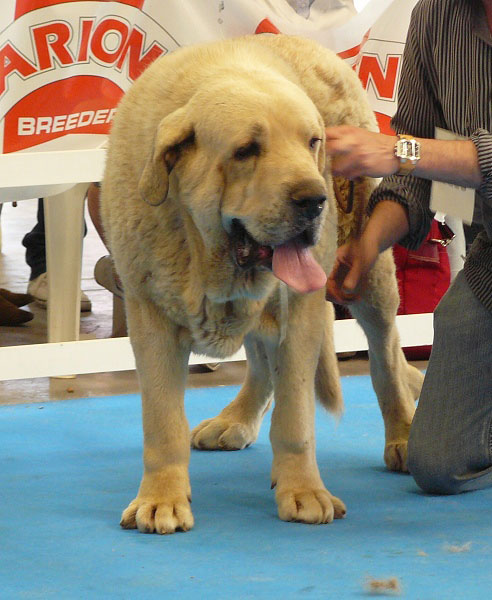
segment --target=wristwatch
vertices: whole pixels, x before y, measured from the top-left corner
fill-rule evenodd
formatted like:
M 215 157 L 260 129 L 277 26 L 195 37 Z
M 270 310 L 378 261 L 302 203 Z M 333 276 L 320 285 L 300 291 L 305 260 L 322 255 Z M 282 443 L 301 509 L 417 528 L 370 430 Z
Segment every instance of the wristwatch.
M 410 135 L 398 134 L 398 140 L 395 145 L 394 151 L 395 155 L 400 161 L 400 167 L 396 174 L 401 175 L 407 175 L 412 172 L 420 159 L 420 143 L 411 136 Z

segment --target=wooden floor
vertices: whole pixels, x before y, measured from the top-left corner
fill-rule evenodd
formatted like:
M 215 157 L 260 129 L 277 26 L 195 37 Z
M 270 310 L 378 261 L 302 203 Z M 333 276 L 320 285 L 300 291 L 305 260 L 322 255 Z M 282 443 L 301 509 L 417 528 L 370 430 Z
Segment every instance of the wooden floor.
M 73 398 L 104 396 L 138 392 L 137 376 L 133 370 L 125 372 L 81 375 L 73 379 L 45 378 L 0 382 L 0 404 L 12 404 Z M 0 257 L 0 286 L 16 292 L 26 292 L 30 272 L 25 260 L 22 238 L 36 223 L 37 200 L 19 202 L 17 207 L 5 203 L 0 219 L 2 234 L 2 245 Z M 84 242 L 82 273 L 82 288 L 92 300 L 92 313 L 81 313 L 81 339 L 107 338 L 111 336 L 112 316 L 112 294 L 94 282 L 93 272 L 95 264 L 100 257 L 107 253 L 87 215 L 86 218 L 88 232 Z M 28 307 L 35 315 L 32 321 L 21 327 L 0 327 L 0 346 L 44 343 L 46 339 L 46 311 L 33 304 Z M 245 362 L 223 363 L 217 371 L 210 373 L 198 366 L 190 368 L 188 387 L 235 385 L 242 383 L 245 371 Z M 368 358 L 362 353 L 355 358 L 340 362 L 341 375 L 368 374 Z M 423 363 L 416 363 L 420 368 Z

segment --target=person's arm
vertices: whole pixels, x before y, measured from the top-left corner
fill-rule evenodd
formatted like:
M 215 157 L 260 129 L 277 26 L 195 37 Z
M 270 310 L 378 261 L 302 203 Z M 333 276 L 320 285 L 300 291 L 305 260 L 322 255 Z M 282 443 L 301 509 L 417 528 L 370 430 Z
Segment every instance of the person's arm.
M 478 159 L 479 167 L 481 171 L 482 181 L 483 182 L 479 190 L 486 203 L 492 206 L 492 133 L 484 129 L 478 129 L 472 134 L 471 138 L 476 148 Z
M 351 179 L 361 176 L 378 177 L 391 176 L 398 172 L 400 165 L 399 160 L 394 153 L 394 148 L 398 138 L 394 136 L 381 134 L 350 126 L 328 127 L 326 133 L 326 145 L 327 153 L 332 156 L 332 173 Z M 421 146 L 420 151 L 421 157 L 412 173 L 412 176 L 477 189 L 482 183 L 482 176 L 475 144 L 472 140 L 448 141 L 415 137 Z
M 381 251 L 397 242 L 411 249 L 418 248 L 427 235 L 433 215 L 429 208 L 431 180 L 439 180 L 477 189 L 485 201 L 492 205 L 492 134 L 480 128 L 471 135 L 471 140 L 452 142 L 433 140 L 436 126 L 447 128 L 439 96 L 439 79 L 448 75 L 436 71 L 434 60 L 436 33 L 428 24 L 434 22 L 432 3 L 418 3 L 413 11 L 405 48 L 398 97 L 398 109 L 391 123 L 394 131 L 412 135 L 422 142 L 422 159 L 412 174 L 404 176 L 395 175 L 399 165 L 393 151 L 396 137 L 364 132 L 352 149 L 357 146 L 358 157 L 344 150 L 337 155 L 337 149 L 329 146 L 334 143 L 333 129 L 327 131 L 327 151 L 332 154 L 332 165 L 334 170 L 352 178 L 361 174 L 352 165 L 360 163 L 368 176 L 384 175 L 384 179 L 371 196 L 368 207 L 369 220 L 361 237 L 339 248 L 334 268 L 328 278 L 327 299 L 343 303 L 356 300 L 364 286 L 366 276 Z
M 392 129 L 398 133 L 408 134 L 419 138 L 430 139 L 434 137 L 436 126 L 446 128 L 439 99 L 439 78 L 434 61 L 435 43 L 435 33 L 430 25 L 433 21 L 431 3 L 418 3 L 413 10 L 404 51 L 401 76 L 398 91 L 398 108 L 391 122 Z M 400 244 L 414 250 L 421 245 L 429 231 L 433 216 L 429 208 L 431 181 L 411 174 L 404 176 L 394 174 L 384 178 L 371 197 L 368 206 L 368 213 L 371 214 L 378 202 L 391 200 L 406 207 L 408 213 L 409 231 L 405 237 L 399 240 Z M 397 161 L 391 151 L 391 159 Z M 391 136 L 393 145 L 395 138 Z
M 335 264 L 328 278 L 326 286 L 326 299 L 342 304 L 347 304 L 358 300 L 365 287 L 367 274 L 374 264 L 379 254 L 392 246 L 407 234 L 409 229 L 409 222 L 407 210 L 403 205 L 390 201 L 383 201 L 377 204 L 360 238 L 354 240 L 338 249 Z

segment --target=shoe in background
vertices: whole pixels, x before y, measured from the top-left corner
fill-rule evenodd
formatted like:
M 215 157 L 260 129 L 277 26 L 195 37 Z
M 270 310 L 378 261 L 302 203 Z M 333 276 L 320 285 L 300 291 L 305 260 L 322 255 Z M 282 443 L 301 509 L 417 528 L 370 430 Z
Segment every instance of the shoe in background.
M 36 304 L 46 309 L 48 298 L 48 286 L 47 273 L 45 272 L 29 282 L 27 292 L 33 297 Z M 89 312 L 92 308 L 91 302 L 87 295 L 82 290 L 81 295 L 81 312 Z
M 19 308 L 33 301 L 33 297 L 28 294 L 20 294 L 14 293 L 0 287 L 0 325 L 9 326 L 15 326 L 23 324 L 33 319 L 34 315 L 28 311 L 22 310 Z

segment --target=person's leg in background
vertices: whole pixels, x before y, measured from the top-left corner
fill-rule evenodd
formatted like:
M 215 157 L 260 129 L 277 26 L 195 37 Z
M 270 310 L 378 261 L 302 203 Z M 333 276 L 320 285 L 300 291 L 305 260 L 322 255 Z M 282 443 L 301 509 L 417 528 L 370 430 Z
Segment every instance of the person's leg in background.
M 113 294 L 113 318 L 112 337 L 122 337 L 127 336 L 126 315 L 125 311 L 122 286 L 116 271 L 110 254 L 100 258 L 95 265 L 94 274 L 95 279 L 98 284 L 105 288 Z M 91 183 L 88 190 L 87 197 L 88 211 L 94 226 L 99 235 L 109 252 L 110 252 L 106 242 L 100 214 L 100 183 Z
M 26 250 L 26 263 L 31 268 L 30 283 L 46 272 L 45 234 L 44 215 L 44 209 L 43 198 L 38 199 L 37 217 L 37 221 L 33 229 L 23 237 L 22 243 Z
M 475 296 L 469 287 L 462 270 L 436 308 L 434 315 L 434 342 L 418 406 L 411 429 L 408 448 L 408 468 L 419 486 L 428 493 L 443 494 L 453 494 L 492 486 L 492 399 L 491 368 L 492 314 Z
M 123 299 L 123 292 L 120 280 L 117 274 L 110 254 L 100 258 L 96 264 L 94 274 L 97 283 L 110 291 L 117 297 Z M 100 214 L 100 184 L 96 183 L 92 183 L 89 187 L 87 195 L 88 211 L 94 226 L 106 248 L 110 252 L 106 242 Z
M 100 238 L 108 250 L 109 251 L 106 241 L 100 213 L 100 182 L 95 182 L 90 184 L 87 193 L 87 201 L 88 211 L 92 222 Z
M 21 310 L 20 307 L 25 306 L 34 300 L 29 294 L 24 294 L 14 293 L 4 288 L 0 288 L 0 325 L 5 326 L 14 326 L 23 324 L 33 319 L 34 315 L 30 311 Z M 0 216 L 2 211 L 3 203 L 0 203 Z M 1 228 L 0 230 L 0 250 L 1 248 Z
M 26 262 L 31 269 L 30 279 L 27 292 L 34 297 L 36 304 L 46 308 L 48 297 L 48 290 L 45 239 L 44 204 L 42 197 L 38 201 L 37 218 L 37 222 L 33 229 L 23 237 L 22 243 L 26 249 Z M 87 312 L 91 310 L 91 301 L 85 293 L 81 291 L 81 312 Z

